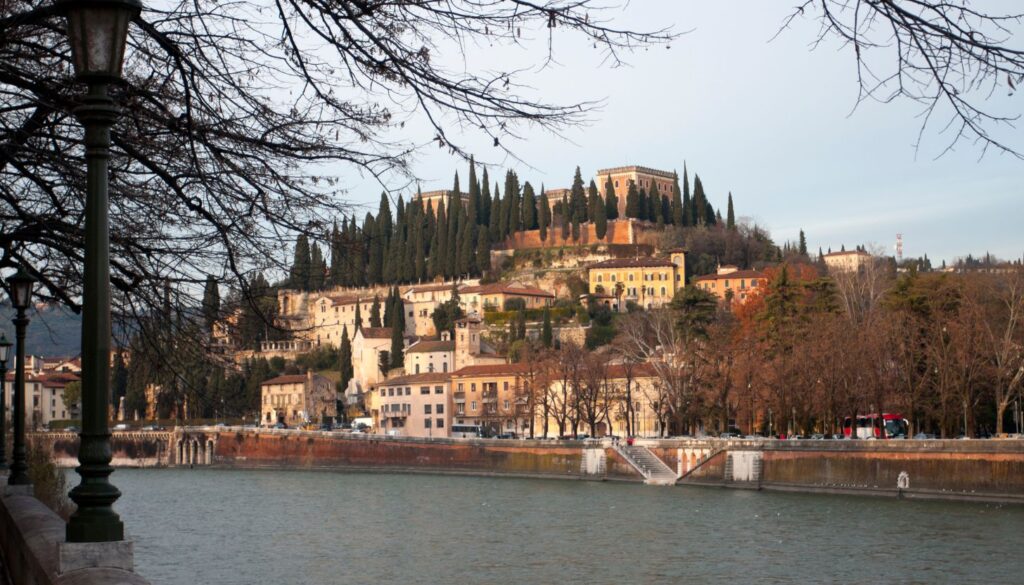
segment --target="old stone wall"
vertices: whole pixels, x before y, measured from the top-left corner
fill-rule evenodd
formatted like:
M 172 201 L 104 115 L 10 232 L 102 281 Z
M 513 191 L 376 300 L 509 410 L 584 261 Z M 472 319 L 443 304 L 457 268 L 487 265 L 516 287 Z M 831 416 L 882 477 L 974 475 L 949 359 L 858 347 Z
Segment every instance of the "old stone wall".
M 170 464 L 172 460 L 172 431 L 130 431 L 128 432 L 114 432 L 111 437 L 112 465 L 116 467 L 151 467 Z M 64 467 L 74 467 L 78 465 L 78 456 L 79 438 L 77 433 L 65 432 L 47 432 L 43 433 L 29 433 L 26 438 L 31 444 L 41 446 L 50 450 L 57 465 Z

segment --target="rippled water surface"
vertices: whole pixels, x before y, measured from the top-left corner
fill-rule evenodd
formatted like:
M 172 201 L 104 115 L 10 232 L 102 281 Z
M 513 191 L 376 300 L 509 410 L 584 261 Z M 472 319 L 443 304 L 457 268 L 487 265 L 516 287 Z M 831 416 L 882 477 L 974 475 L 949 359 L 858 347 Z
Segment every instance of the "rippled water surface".
M 136 570 L 157 585 L 441 583 L 547 584 L 612 583 L 1024 583 L 1024 512 L 1023 508 L 953 503 L 903 502 L 893 500 L 574 481 L 318 472 L 157 469 L 117 471 L 111 478 L 124 494 L 117 507 L 135 544 Z

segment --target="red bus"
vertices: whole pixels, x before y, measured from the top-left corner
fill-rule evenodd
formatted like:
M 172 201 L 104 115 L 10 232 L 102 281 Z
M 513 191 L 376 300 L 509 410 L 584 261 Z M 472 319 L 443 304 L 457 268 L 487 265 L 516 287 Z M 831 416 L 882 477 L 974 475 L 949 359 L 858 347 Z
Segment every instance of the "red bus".
M 884 420 L 885 438 L 906 438 L 908 427 L 908 422 L 900 413 L 883 413 L 880 419 L 877 413 L 857 415 L 856 432 L 855 439 L 882 438 L 882 425 Z M 851 438 L 852 430 L 850 417 L 845 417 L 843 425 L 843 434 L 846 439 Z

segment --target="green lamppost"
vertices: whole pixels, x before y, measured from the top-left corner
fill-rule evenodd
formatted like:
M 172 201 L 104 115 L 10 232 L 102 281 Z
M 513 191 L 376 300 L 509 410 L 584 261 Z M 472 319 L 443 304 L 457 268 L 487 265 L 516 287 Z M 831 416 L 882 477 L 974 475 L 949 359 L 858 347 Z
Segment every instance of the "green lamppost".
M 9 358 L 9 353 L 12 343 L 7 339 L 5 334 L 0 331 L 0 470 L 4 470 L 8 469 L 6 458 L 6 386 L 7 362 Z
M 110 154 L 110 129 L 121 112 L 108 93 L 109 86 L 120 81 L 129 24 L 141 11 L 140 0 L 65 0 L 59 5 L 67 20 L 68 33 L 76 77 L 88 85 L 88 92 L 74 112 L 85 129 L 85 153 L 87 165 L 82 341 L 82 428 L 77 471 L 82 480 L 69 494 L 78 507 L 67 525 L 67 542 L 103 542 L 124 540 L 123 524 L 112 508 L 120 493 L 108 480 L 112 472 L 108 405 L 110 396 L 109 377 L 111 336 L 108 183 L 108 161 Z
M 25 408 L 26 404 L 25 387 L 25 331 L 29 321 L 26 315 L 26 310 L 30 306 L 33 287 L 36 280 L 22 268 L 16 274 L 8 278 L 12 304 L 16 310 L 16 317 L 12 320 L 16 329 L 16 367 L 14 385 L 12 393 L 13 407 L 13 429 L 14 433 L 12 461 L 8 481 L 8 485 L 29 485 L 31 481 L 27 474 L 26 446 L 25 441 Z

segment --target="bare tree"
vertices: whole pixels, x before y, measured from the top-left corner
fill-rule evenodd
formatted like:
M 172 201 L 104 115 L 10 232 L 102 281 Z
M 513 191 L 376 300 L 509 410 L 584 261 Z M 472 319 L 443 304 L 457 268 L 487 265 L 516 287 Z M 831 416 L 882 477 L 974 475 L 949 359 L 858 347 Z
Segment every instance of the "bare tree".
M 995 431 L 997 435 L 1003 433 L 1005 413 L 1014 397 L 1019 397 L 1024 386 L 1024 267 L 1017 265 L 1007 275 L 986 276 L 974 290 L 978 293 L 993 297 L 985 306 L 987 314 L 983 322 L 985 329 L 985 348 L 990 357 L 993 377 L 992 384 L 996 414 Z

